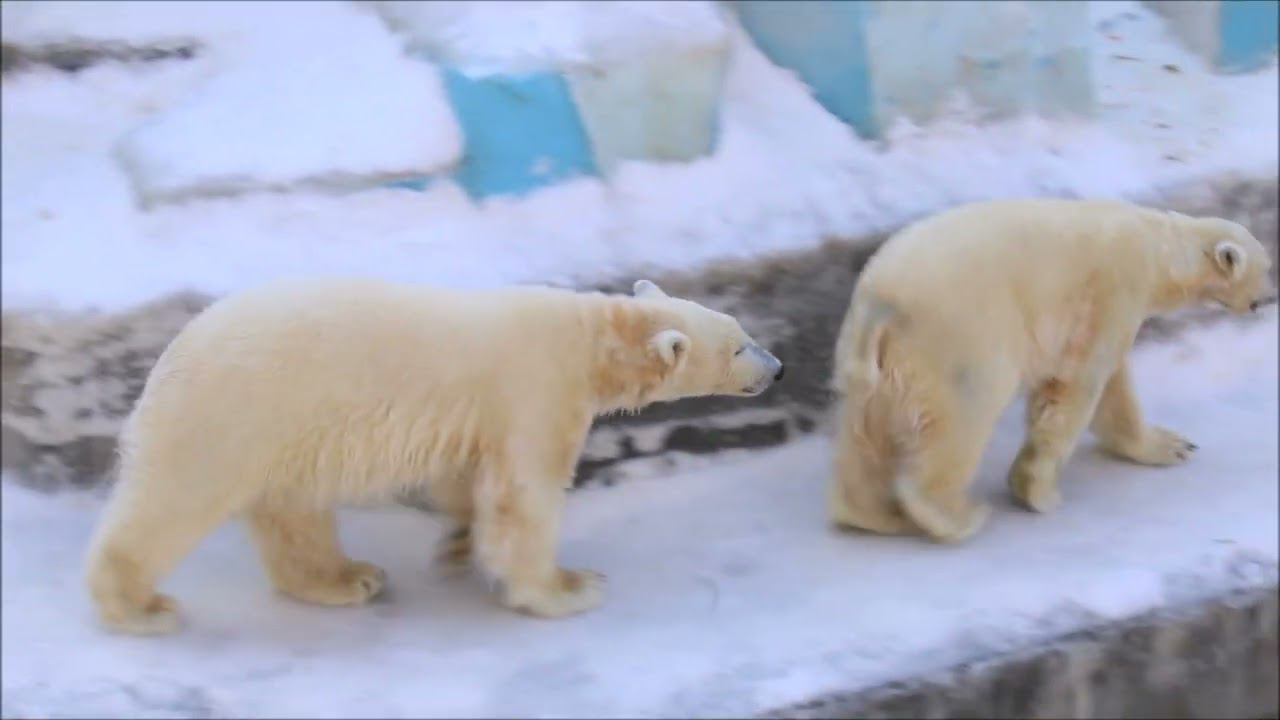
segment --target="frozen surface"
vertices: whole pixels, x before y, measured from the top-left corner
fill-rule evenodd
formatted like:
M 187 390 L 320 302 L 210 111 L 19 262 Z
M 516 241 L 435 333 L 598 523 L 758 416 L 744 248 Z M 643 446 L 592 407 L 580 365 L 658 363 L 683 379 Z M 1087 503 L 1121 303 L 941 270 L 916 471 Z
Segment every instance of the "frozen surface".
M 1273 178 L 1278 170 L 1276 67 L 1244 76 L 1212 76 L 1198 59 L 1178 48 L 1158 19 L 1137 3 L 1100 3 L 1093 40 L 1100 106 L 1092 121 L 1048 122 L 1030 118 L 976 127 L 962 110 L 929 128 L 897 127 L 885 143 L 866 143 L 821 108 L 793 76 L 771 65 L 737 30 L 720 119 L 722 133 L 714 156 L 686 164 L 624 163 L 609 185 L 585 178 L 516 199 L 496 199 L 477 206 L 451 181 L 435 182 L 427 193 L 387 189 L 344 194 L 317 191 L 255 194 L 138 209 L 113 151 L 122 136 L 152 116 L 219 87 L 239 104 L 260 96 L 291 67 L 311 84 L 307 63 L 328 67 L 320 49 L 330 47 L 335 18 L 365 12 L 342 4 L 306 4 L 291 26 L 283 6 L 264 5 L 257 25 L 240 14 L 257 3 L 224 3 L 193 11 L 192 27 L 217 14 L 203 40 L 215 49 L 192 61 L 133 68 L 103 65 L 72 75 L 41 71 L 6 75 L 3 80 L 3 258 L 1 299 L 7 308 L 121 309 L 184 288 L 219 295 L 288 275 L 355 274 L 464 287 L 540 282 L 576 284 L 816 246 L 829 236 L 862 236 L 968 200 L 1044 194 L 1141 198 L 1160 188 L 1230 173 Z M 393 93 L 405 73 L 367 74 L 348 72 L 325 95 Z M 255 72 L 237 71 L 239 61 L 270 46 L 272 24 L 282 26 L 277 68 L 262 67 L 261 85 Z M 193 127 L 190 157 L 214 160 L 217 127 Z M 304 142 L 278 125 L 257 135 L 264 157 L 274 155 L 269 143 Z M 182 18 L 171 11 L 131 14 L 139 23 L 178 27 Z M 272 118 L 292 113 L 286 92 L 278 108 L 252 107 Z M 367 114 L 368 126 L 404 129 L 399 120 Z M 368 167 L 380 165 L 386 148 L 370 139 Z M 319 167 L 320 144 L 309 143 L 307 171 Z M 423 158 L 438 139 L 411 146 Z M 115 31 L 143 33 L 117 19 Z M 356 117 L 359 108 L 346 108 L 337 117 Z
M 1102 458 L 1086 440 L 1064 474 L 1064 506 L 1043 517 L 1012 508 L 1003 491 L 1003 471 L 1016 451 L 1018 408 L 1008 413 L 982 467 L 978 491 L 997 507 L 990 525 L 968 545 L 946 548 L 915 540 L 838 534 L 825 527 L 823 505 L 829 448 L 818 438 L 689 474 L 571 495 L 562 550 L 563 562 L 609 573 L 609 597 L 597 612 L 557 622 L 524 618 L 499 609 L 478 578 L 428 578 L 427 562 L 441 527 L 435 519 L 405 510 L 353 510 L 344 516 L 344 537 L 352 555 L 387 566 L 392 584 L 387 600 L 363 609 L 318 609 L 273 596 L 241 526 L 218 531 L 164 585 L 184 603 L 190 623 L 183 634 L 153 640 L 103 635 L 92 623 L 78 574 L 80 557 L 101 502 L 87 495 L 40 496 L 7 482 L 3 484 L 3 714 L 8 717 L 163 716 L 471 717 L 486 716 L 733 716 L 902 677 L 1099 621 L 1277 578 L 1277 318 L 1273 306 L 1259 322 L 1216 326 L 1169 345 L 1143 347 L 1134 367 L 1147 417 L 1184 433 L 1201 446 L 1188 465 L 1167 469 L 1142 468 Z

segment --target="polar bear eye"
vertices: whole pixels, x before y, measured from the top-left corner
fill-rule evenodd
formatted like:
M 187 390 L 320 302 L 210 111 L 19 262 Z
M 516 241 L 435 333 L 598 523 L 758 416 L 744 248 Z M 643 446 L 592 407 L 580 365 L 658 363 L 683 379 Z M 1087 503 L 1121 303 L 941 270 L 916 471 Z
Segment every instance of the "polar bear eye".
M 736 357 L 740 355 L 746 350 L 746 346 L 742 346 L 738 348 L 738 350 L 734 353 L 734 357 Z

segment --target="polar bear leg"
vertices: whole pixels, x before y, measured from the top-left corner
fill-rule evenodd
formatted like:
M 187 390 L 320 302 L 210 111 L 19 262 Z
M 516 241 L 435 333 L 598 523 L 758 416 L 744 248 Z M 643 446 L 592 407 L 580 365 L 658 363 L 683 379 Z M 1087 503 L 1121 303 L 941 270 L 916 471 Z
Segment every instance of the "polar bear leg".
M 336 516 L 333 510 L 320 511 L 280 507 L 264 504 L 249 510 L 248 521 L 255 541 L 272 582 L 280 592 L 301 601 L 324 605 L 346 606 L 364 604 L 379 594 L 385 585 L 385 574 L 378 566 L 350 560 L 341 549 L 337 535 Z
M 472 559 L 473 551 L 473 544 L 472 531 L 470 523 L 457 523 L 438 542 L 435 555 L 435 563 L 442 572 L 449 575 L 459 574 L 468 567 Z
M 1103 383 L 1096 380 L 1098 373 L 1082 373 L 1074 379 L 1050 378 L 1031 391 L 1027 403 L 1027 436 L 1009 471 L 1008 482 L 1011 493 L 1026 507 L 1038 512 L 1048 512 L 1060 505 L 1061 497 L 1058 485 L 1060 470 L 1094 413 L 1102 393 Z
M 989 507 L 969 499 L 968 491 L 984 451 L 991 428 L 975 418 L 948 417 L 921 436 L 919 447 L 912 453 L 894 484 L 895 493 L 910 517 L 935 540 L 944 543 L 956 543 L 964 541 L 981 529 L 989 515 Z
M 916 384 L 912 395 L 903 406 L 916 429 L 915 436 L 903 439 L 907 450 L 893 484 L 894 494 L 910 518 L 934 540 L 945 543 L 956 543 L 966 540 L 984 525 L 989 514 L 989 508 L 970 499 L 968 492 L 988 441 L 1008 395 L 1007 389 L 991 382 L 982 385 L 983 392 L 967 391 L 953 383 L 924 380 L 930 376 L 941 376 L 940 372 L 927 372 L 929 357 L 923 356 L 916 361 Z
M 518 478 L 497 469 L 482 473 L 477 487 L 474 523 L 472 530 L 477 558 L 485 571 L 503 584 L 503 601 L 508 607 L 542 617 L 559 617 L 580 613 L 598 606 L 603 601 L 604 579 L 602 575 L 588 571 L 575 571 L 559 568 L 555 557 L 564 498 L 564 483 L 561 479 L 532 474 Z
M 892 448 L 877 447 L 860 431 L 865 420 L 860 416 L 866 408 L 851 408 L 846 405 L 839 418 L 834 459 L 834 472 L 829 486 L 828 509 L 830 519 L 837 527 L 862 530 L 889 535 L 909 534 L 917 531 L 916 526 L 903 514 L 892 491 L 893 476 L 897 464 L 896 458 L 888 456 Z M 875 418 L 883 422 L 885 418 Z
M 102 624 L 111 631 L 141 635 L 168 634 L 178 630 L 181 623 L 178 603 L 171 597 L 156 592 L 156 584 L 165 575 L 205 537 L 233 513 L 232 502 L 182 500 L 163 502 L 170 493 L 141 477 L 130 477 L 122 481 L 110 503 L 102 525 L 92 543 L 87 562 L 87 581 Z
M 1127 358 L 1109 379 L 1095 412 L 1091 426 L 1103 449 L 1116 456 L 1139 464 L 1163 466 L 1184 462 L 1196 448 L 1194 444 L 1174 432 L 1161 428 L 1149 426 L 1144 423 L 1133 387 Z

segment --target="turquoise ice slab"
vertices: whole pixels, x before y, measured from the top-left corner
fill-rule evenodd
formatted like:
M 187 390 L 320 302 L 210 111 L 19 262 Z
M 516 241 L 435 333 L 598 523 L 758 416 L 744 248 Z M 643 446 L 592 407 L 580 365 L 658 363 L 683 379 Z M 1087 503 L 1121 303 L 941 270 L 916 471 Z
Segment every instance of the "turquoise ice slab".
M 865 137 L 873 137 L 878 133 L 873 106 L 873 90 L 869 70 L 864 30 L 867 9 L 864 2 L 831 0 L 745 0 L 736 5 L 743 26 L 763 53 L 776 64 L 793 70 L 813 91 L 818 102 Z
M 451 67 L 444 70 L 445 86 L 465 139 L 464 158 L 453 176 L 472 198 L 478 199 L 498 195 L 519 195 L 572 177 L 598 174 L 581 120 L 564 78 L 557 73 L 541 73 L 471 77 Z
M 1220 40 L 1218 57 L 1216 61 L 1219 70 L 1230 73 L 1248 72 L 1259 68 L 1270 62 L 1277 49 L 1278 27 L 1280 23 L 1280 3 L 1273 0 L 1224 0 L 1219 6 L 1219 24 Z

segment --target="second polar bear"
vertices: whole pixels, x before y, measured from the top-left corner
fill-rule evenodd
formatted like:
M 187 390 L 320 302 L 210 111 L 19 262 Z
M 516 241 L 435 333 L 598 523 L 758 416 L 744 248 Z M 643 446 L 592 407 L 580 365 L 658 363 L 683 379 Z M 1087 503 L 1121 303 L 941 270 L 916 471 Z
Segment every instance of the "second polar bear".
M 750 338 L 732 317 L 666 294 L 647 280 L 635 283 L 635 297 L 535 288 L 458 292 L 369 281 L 320 280 L 282 283 L 222 300 L 192 320 L 161 355 L 121 436 L 120 479 L 89 549 L 87 580 L 101 620 L 112 630 L 141 634 L 171 632 L 179 626 L 176 603 L 155 585 L 212 530 L 234 516 L 245 516 L 273 584 L 286 595 L 324 605 L 362 604 L 379 592 L 385 579 L 379 567 L 347 558 L 338 540 L 334 508 L 344 502 L 382 499 L 411 485 L 424 484 L 435 504 L 460 524 L 465 547 L 502 586 L 505 605 L 540 616 L 561 616 L 595 607 L 602 599 L 602 577 L 592 572 L 561 569 L 555 559 L 561 509 L 593 417 L 693 395 L 757 395 L 782 376 L 782 364 Z
M 966 539 L 983 524 L 989 509 L 970 500 L 967 492 L 996 421 L 1021 387 L 1027 391 L 1027 436 L 1007 476 L 1011 492 L 1030 509 L 1047 512 L 1059 502 L 1058 472 L 1087 426 L 1114 455 L 1141 464 L 1166 465 L 1183 461 L 1196 446 L 1175 433 L 1144 423 L 1134 393 L 1126 356 L 1142 323 L 1151 315 L 1198 301 L 1215 301 L 1236 312 L 1248 312 L 1273 296 L 1266 250 L 1242 225 L 1216 218 L 1197 218 L 1110 201 L 1012 200 L 971 204 L 921 221 L 896 235 L 869 261 L 857 285 L 837 342 L 834 387 L 842 394 L 830 508 L 835 523 L 891 535 L 922 530 L 940 542 Z

